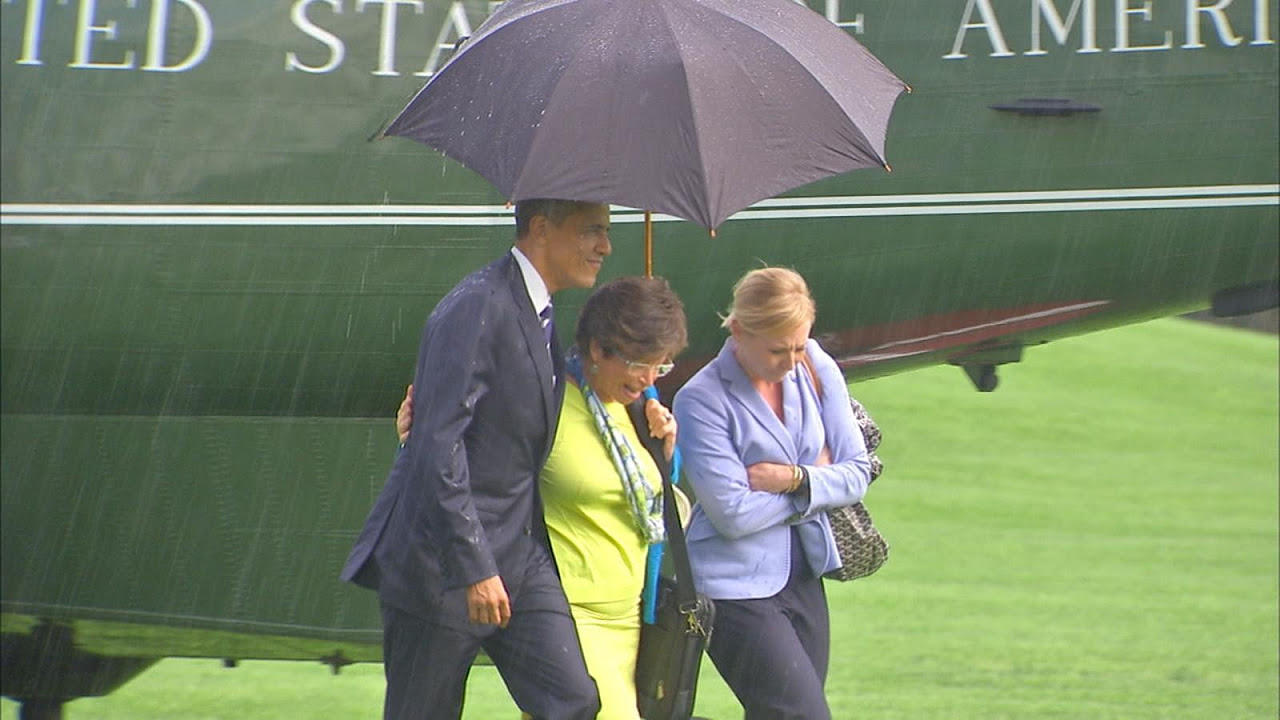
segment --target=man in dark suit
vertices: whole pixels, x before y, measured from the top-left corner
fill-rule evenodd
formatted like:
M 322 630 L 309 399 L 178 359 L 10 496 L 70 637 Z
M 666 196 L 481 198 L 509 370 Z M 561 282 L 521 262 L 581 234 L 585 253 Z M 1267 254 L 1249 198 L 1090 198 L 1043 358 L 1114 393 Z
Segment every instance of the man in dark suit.
M 564 288 L 593 286 L 604 258 L 610 253 L 608 205 L 555 200 L 528 200 L 516 205 L 517 238 L 511 252 L 463 279 L 432 311 L 423 333 L 413 387 L 414 430 L 400 454 L 342 572 L 342 578 L 378 591 L 383 616 L 386 689 L 384 718 L 459 718 L 469 669 L 482 646 L 498 668 L 518 707 L 539 719 L 594 718 L 600 705 L 595 685 L 586 670 L 573 622 L 552 561 L 536 481 L 554 438 L 564 387 L 563 357 L 548 324 L 551 295 Z

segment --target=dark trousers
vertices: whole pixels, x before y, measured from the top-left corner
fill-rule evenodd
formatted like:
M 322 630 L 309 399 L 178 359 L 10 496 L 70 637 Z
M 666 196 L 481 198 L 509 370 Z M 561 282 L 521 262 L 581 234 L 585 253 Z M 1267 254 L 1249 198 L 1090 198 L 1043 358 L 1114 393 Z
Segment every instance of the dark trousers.
M 720 674 L 744 708 L 746 720 L 823 720 L 832 717 L 823 691 L 829 663 L 830 621 L 822 580 L 812 573 L 799 550 L 798 538 L 792 533 L 792 572 L 785 588 L 771 598 L 744 600 L 716 600 L 715 626 L 708 648 L 708 653 Z
M 534 609 L 516 609 L 507 627 L 481 637 L 469 628 L 459 629 L 425 620 L 383 603 L 384 665 L 387 682 L 383 720 L 419 720 L 461 717 L 466 681 L 472 663 L 482 646 L 498 669 L 517 707 L 541 720 L 587 720 L 595 718 L 601 706 L 595 684 L 587 672 L 574 625 L 555 576 L 550 576 L 552 587 L 523 587 L 521 599 Z M 557 593 L 563 610 L 546 608 L 554 598 L 530 598 L 529 593 Z

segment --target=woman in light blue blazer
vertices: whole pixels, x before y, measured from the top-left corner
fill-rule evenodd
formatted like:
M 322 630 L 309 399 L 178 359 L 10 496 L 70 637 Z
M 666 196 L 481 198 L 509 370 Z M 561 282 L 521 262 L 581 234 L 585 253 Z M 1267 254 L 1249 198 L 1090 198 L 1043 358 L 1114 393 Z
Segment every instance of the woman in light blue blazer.
M 684 467 L 697 499 L 687 539 L 693 574 L 700 590 L 716 601 L 717 617 L 707 653 L 744 708 L 747 718 L 830 718 L 823 688 L 829 661 L 830 622 L 821 575 L 841 565 L 825 510 L 861 500 L 872 474 L 864 441 L 850 407 L 846 382 L 836 362 L 808 337 L 817 311 L 802 276 L 784 268 L 763 268 L 749 272 L 735 285 L 733 302 L 723 324 L 731 333 L 719 354 L 677 393 L 674 403 Z

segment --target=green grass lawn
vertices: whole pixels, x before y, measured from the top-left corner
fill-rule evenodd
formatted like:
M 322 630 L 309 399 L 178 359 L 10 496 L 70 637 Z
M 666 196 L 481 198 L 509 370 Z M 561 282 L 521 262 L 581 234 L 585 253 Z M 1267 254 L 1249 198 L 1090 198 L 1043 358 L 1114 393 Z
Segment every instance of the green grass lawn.
M 835 717 L 886 720 L 1032 718 L 1273 720 L 1280 714 L 1278 596 L 1280 580 L 1277 338 L 1267 335 L 1167 319 L 1031 348 L 1021 364 L 1002 367 L 999 391 L 980 395 L 957 368 L 937 368 L 853 385 L 853 390 L 884 429 L 885 474 L 868 495 L 868 504 L 893 547 L 890 561 L 876 576 L 849 584 L 828 583 L 834 645 L 828 692 Z M 77 700 L 66 707 L 72 720 L 96 718 L 380 718 L 381 665 L 351 666 L 335 677 L 321 664 L 248 662 L 227 670 L 216 660 L 165 660 L 108 698 Z M 466 718 L 518 718 L 493 667 L 478 667 L 472 672 Z M 736 701 L 707 662 L 699 690 L 698 714 L 719 719 L 741 717 Z M 15 704 L 4 701 L 2 719 L 16 718 Z

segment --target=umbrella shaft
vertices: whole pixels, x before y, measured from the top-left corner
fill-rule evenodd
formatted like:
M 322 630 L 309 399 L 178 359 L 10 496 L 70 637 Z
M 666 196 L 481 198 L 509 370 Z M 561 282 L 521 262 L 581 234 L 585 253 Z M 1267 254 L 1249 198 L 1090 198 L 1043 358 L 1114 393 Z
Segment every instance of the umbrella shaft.
M 646 210 L 644 214 L 644 229 L 645 277 L 653 277 L 652 229 L 652 211 Z

